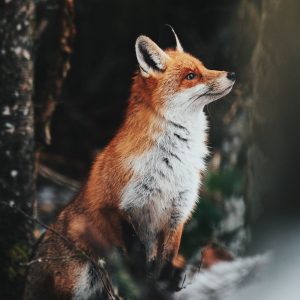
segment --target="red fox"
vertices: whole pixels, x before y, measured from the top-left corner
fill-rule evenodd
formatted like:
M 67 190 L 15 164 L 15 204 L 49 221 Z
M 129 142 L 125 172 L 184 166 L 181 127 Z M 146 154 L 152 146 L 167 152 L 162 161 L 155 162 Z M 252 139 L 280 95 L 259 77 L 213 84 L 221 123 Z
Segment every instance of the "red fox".
M 165 266 L 176 262 L 184 225 L 190 216 L 197 202 L 202 173 L 205 169 L 205 159 L 208 154 L 206 142 L 207 136 L 207 121 L 203 109 L 205 105 L 224 96 L 230 92 L 235 82 L 235 73 L 230 72 L 209 70 L 197 59 L 184 51 L 175 32 L 172 30 L 177 45 L 164 51 L 147 36 L 138 36 L 135 47 L 139 70 L 134 77 L 125 121 L 113 139 L 96 158 L 86 183 L 77 197 L 62 210 L 52 228 L 72 242 L 78 247 L 96 259 L 108 255 L 114 248 L 118 248 L 128 255 L 133 248 L 131 241 L 133 235 L 139 241 L 144 252 L 145 263 L 155 278 L 159 277 Z M 101 295 L 101 283 L 95 279 L 90 264 L 83 259 L 72 255 L 72 250 L 58 235 L 48 230 L 38 248 L 37 257 L 47 258 L 29 268 L 28 281 L 24 299 L 89 299 L 96 295 Z

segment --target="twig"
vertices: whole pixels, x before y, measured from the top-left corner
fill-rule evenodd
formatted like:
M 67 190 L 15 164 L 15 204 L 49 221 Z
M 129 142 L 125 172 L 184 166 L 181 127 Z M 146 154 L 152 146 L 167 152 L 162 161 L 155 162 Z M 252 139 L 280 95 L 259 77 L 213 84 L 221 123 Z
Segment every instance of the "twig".
M 187 276 L 185 272 L 184 277 L 184 278 L 182 282 L 181 289 L 185 288 L 184 287 L 184 284 L 186 280 L 186 276 Z
M 104 268 L 92 258 L 77 246 L 74 243 L 54 229 L 48 226 L 36 218 L 29 215 L 24 211 L 15 205 L 16 204 L 12 201 L 8 203 L 0 200 L 0 204 L 4 206 L 8 207 L 20 213 L 32 222 L 38 224 L 44 228 L 50 231 L 59 237 L 66 243 L 74 250 L 87 260 L 91 262 L 92 267 L 96 269 L 96 274 L 100 273 L 100 275 L 99 279 L 100 279 L 109 299 L 114 300 L 119 299 L 119 297 L 118 296 L 114 294 L 112 285 L 111 284 L 108 276 Z M 41 262 L 39 257 L 36 261 L 36 262 Z M 32 261 L 33 264 L 35 261 Z
M 1 204 L 11 208 L 20 213 L 32 222 L 39 224 L 39 225 L 55 234 L 61 238 L 63 240 L 70 246 L 80 252 L 86 256 L 82 250 L 81 250 L 72 242 L 61 234 L 52 228 L 41 222 L 41 221 L 34 217 L 32 217 L 29 215 L 24 211 L 16 206 L 14 202 L 7 203 L 3 201 L 0 201 Z
M 38 263 L 47 262 L 53 260 L 59 260 L 68 259 L 77 258 L 80 256 L 75 256 L 75 255 L 73 256 L 67 256 L 51 257 L 39 257 L 37 258 L 24 263 L 22 262 L 21 261 L 20 266 L 29 266 L 33 264 Z
M 80 187 L 80 183 L 77 181 L 69 178 L 55 171 L 44 165 L 40 164 L 38 167 L 38 171 L 39 175 L 56 183 L 59 185 L 68 187 L 70 189 L 73 191 L 77 192 L 78 191 Z

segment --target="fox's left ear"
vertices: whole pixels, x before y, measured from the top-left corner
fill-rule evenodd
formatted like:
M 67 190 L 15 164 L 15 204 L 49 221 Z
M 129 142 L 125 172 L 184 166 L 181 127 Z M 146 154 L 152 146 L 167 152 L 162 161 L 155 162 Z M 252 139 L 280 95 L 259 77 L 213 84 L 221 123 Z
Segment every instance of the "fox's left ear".
M 184 52 L 183 48 L 175 31 L 171 25 L 167 24 L 166 24 L 161 28 L 159 36 L 159 46 L 163 49 L 175 49 L 175 50 L 180 52 Z
M 145 77 L 149 77 L 152 74 L 156 72 L 163 72 L 166 68 L 166 63 L 169 57 L 160 47 L 149 38 L 145 36 L 139 36 L 136 41 L 135 47 L 137 59 L 141 70 L 141 74 Z

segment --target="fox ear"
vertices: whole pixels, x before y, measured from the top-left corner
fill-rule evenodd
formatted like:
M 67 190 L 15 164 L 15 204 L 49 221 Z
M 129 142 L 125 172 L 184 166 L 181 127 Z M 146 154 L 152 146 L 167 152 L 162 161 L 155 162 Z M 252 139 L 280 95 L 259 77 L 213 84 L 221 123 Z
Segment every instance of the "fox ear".
M 135 47 L 137 59 L 143 76 L 148 77 L 154 72 L 163 72 L 166 68 L 166 62 L 169 57 L 161 48 L 149 38 L 145 36 L 139 36 L 136 41 Z
M 175 32 L 172 26 L 168 24 L 166 24 L 161 28 L 159 36 L 159 44 L 162 49 L 166 49 L 171 48 L 176 50 L 180 52 L 184 52 L 183 48 L 176 33 Z

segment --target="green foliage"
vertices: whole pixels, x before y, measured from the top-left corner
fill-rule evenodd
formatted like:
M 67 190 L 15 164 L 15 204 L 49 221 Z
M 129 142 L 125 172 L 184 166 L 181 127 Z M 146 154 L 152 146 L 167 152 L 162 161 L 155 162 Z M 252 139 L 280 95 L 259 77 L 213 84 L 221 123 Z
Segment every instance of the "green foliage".
M 189 223 L 185 227 L 185 233 L 184 231 L 181 247 L 181 253 L 186 257 L 190 257 L 198 249 L 210 240 L 213 234 L 214 228 L 217 227 L 221 219 L 221 211 L 219 207 L 212 201 L 208 198 L 203 198 L 199 203 L 194 213 L 192 218 Z
M 112 277 L 113 285 L 118 287 L 118 291 L 121 296 L 125 299 L 132 300 L 141 299 L 141 287 L 133 277 L 128 268 L 124 263 L 122 255 L 118 252 L 114 252 L 110 258 L 110 274 Z
M 205 189 L 209 194 L 213 194 L 217 192 L 221 193 L 221 195 L 225 197 L 229 197 L 233 195 L 241 194 L 244 184 L 244 177 L 241 171 L 236 169 L 227 168 L 216 172 L 212 172 L 208 174 L 205 184 Z
M 130 300 L 141 299 L 141 289 L 136 283 L 128 272 L 125 268 L 119 267 L 119 268 L 116 273 L 115 271 L 114 278 L 117 284 L 120 294 L 120 295 L 124 295 L 126 299 Z
M 220 170 L 208 173 L 202 190 L 202 195 L 190 221 L 185 227 L 185 232 L 183 236 L 181 247 L 181 253 L 187 257 L 189 257 L 195 253 L 199 248 L 213 238 L 214 231 L 219 225 L 222 218 L 222 202 L 233 195 L 240 195 L 243 191 L 245 179 L 243 174 L 240 170 L 227 168 L 227 169 Z

